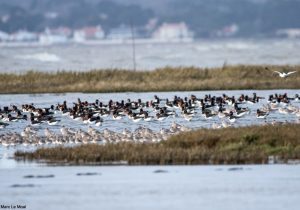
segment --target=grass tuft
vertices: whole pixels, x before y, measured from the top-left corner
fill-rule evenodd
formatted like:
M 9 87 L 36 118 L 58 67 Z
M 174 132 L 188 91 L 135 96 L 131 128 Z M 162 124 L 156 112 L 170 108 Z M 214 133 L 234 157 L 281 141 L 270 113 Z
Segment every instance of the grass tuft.
M 0 93 L 50 93 L 73 92 L 125 92 L 130 91 L 134 92 L 167 91 L 185 91 L 208 90 L 224 90 L 247 89 L 300 89 L 300 66 L 270 66 L 267 68 L 277 71 L 298 71 L 296 73 L 287 78 L 281 78 L 274 72 L 265 68 L 265 66 L 248 66 L 241 65 L 237 66 L 228 66 L 221 68 L 215 68 L 207 69 L 192 67 L 182 67 L 174 68 L 168 67 L 162 68 L 152 71 L 130 71 L 114 69 L 94 70 L 85 72 L 60 71 L 53 73 L 49 73 L 33 71 L 29 71 L 23 74 L 0 73 Z
M 205 164 L 264 164 L 268 162 L 268 156 L 275 155 L 279 159 L 286 163 L 289 159 L 300 159 L 300 124 L 288 124 L 279 126 L 257 126 L 234 128 L 226 128 L 217 130 L 203 129 L 179 134 L 171 137 L 167 140 L 159 143 L 131 143 L 133 142 L 110 143 L 103 145 L 84 145 L 73 147 L 40 148 L 33 152 L 16 152 L 14 156 L 18 159 L 31 160 L 44 160 L 52 162 L 60 162 L 78 164 L 117 162 L 126 161 L 130 165 L 182 165 Z

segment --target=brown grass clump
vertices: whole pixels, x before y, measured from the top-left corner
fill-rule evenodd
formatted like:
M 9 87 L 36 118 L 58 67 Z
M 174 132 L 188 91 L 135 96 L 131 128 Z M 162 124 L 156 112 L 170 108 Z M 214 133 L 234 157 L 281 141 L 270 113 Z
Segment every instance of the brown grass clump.
M 65 147 L 47 148 L 38 149 L 34 152 L 16 152 L 15 155 L 17 159 L 34 160 L 45 160 L 53 162 L 60 162 L 76 164 L 101 163 L 126 161 L 130 165 L 182 165 L 205 164 L 264 164 L 268 162 L 268 157 L 272 155 L 276 156 L 284 162 L 286 162 L 290 159 L 300 159 L 300 124 L 289 124 L 278 126 L 257 126 L 234 128 L 229 128 L 217 130 L 203 129 L 179 134 L 159 143 L 110 143 L 103 145 L 86 145 L 64 148 Z
M 219 68 L 206 69 L 193 67 L 177 68 L 166 67 L 152 71 L 130 71 L 113 69 L 107 70 L 94 70 L 87 72 L 81 72 L 59 71 L 55 73 L 46 73 L 33 71 L 29 71 L 24 74 L 17 75 L 17 74 L 4 73 L 0 74 L 0 93 L 50 93 L 73 92 L 117 92 L 132 91 L 136 92 L 157 91 L 184 91 L 207 90 L 222 90 L 245 89 L 296 89 L 300 88 L 300 66 L 269 66 L 270 71 L 263 66 L 241 66 L 226 66 Z M 298 71 L 296 73 L 287 78 L 282 79 L 275 73 L 270 70 L 285 71 Z

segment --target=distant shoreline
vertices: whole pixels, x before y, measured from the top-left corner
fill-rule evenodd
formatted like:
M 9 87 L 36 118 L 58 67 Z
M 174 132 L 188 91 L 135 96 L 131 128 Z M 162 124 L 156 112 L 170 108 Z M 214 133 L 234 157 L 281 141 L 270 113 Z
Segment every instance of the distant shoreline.
M 132 39 L 106 39 L 102 40 L 94 40 L 76 41 L 72 41 L 72 40 L 64 42 L 27 42 L 0 42 L 0 47 L 42 47 L 72 45 L 87 45 L 85 46 L 94 45 L 132 45 Z M 189 44 L 216 41 L 214 42 L 231 41 L 242 41 L 244 40 L 249 41 L 253 41 L 253 38 L 204 38 L 192 39 L 188 38 L 180 39 L 170 39 L 172 40 L 156 39 L 141 38 L 139 39 L 135 39 L 135 44 L 140 45 L 149 44 L 153 44 L 153 45 L 157 44 L 161 45 L 162 44 Z M 280 41 L 281 40 L 297 40 L 299 39 L 281 38 L 276 37 L 274 38 L 256 38 L 255 40 L 265 41 L 276 40 Z
M 104 39 L 102 40 L 92 40 L 76 41 L 68 40 L 70 41 L 60 42 L 37 42 L 39 41 L 33 42 L 0 42 L 0 47 L 41 47 L 45 46 L 66 45 L 117 45 L 132 45 L 132 39 Z M 193 38 L 173 39 L 168 40 L 166 39 L 160 39 L 140 38 L 134 40 L 135 44 L 180 44 L 193 43 L 197 42 L 202 39 L 197 40 L 191 39 Z
M 94 70 L 85 72 L 59 71 L 53 73 L 49 73 L 34 71 L 29 71 L 23 74 L 5 73 L 0 73 L 0 94 L 18 94 L 55 93 L 77 92 L 90 93 L 127 92 L 155 92 L 178 91 L 192 91 L 215 90 L 241 90 L 254 89 L 259 90 L 282 89 L 300 89 L 300 66 L 268 66 L 268 71 L 264 65 L 246 65 L 228 66 L 224 65 L 223 67 L 219 68 L 174 67 L 167 67 L 151 71 L 136 71 L 113 69 Z M 274 71 L 297 71 L 294 74 L 286 78 L 280 78 Z

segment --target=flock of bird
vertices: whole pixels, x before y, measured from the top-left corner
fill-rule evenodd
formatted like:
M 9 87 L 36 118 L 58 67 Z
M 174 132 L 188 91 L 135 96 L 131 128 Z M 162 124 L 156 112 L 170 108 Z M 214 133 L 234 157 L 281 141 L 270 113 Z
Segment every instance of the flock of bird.
M 266 120 L 271 112 L 295 115 L 299 124 L 300 110 L 297 102 L 300 102 L 300 98 L 298 94 L 290 98 L 287 94 L 272 94 L 267 99 L 254 93 L 250 96 L 242 94 L 239 97 L 229 96 L 225 94 L 218 96 L 205 95 L 202 99 L 193 95 L 181 98 L 175 95 L 172 99 L 162 99 L 155 95 L 153 100 L 147 101 L 143 101 L 140 99 L 134 101 L 130 99 L 118 101 L 109 100 L 107 104 L 97 99 L 92 102 L 77 100 L 70 107 L 67 101 L 47 107 L 37 107 L 32 104 L 24 104 L 19 107 L 13 105 L 0 108 L 0 128 L 5 131 L 0 134 L 0 145 L 6 146 L 25 145 L 80 144 L 128 141 L 137 142 L 158 142 L 166 139 L 171 135 L 191 130 L 191 128 L 175 122 L 179 118 L 183 119 L 188 122 L 201 119 L 211 122 L 211 128 L 215 129 L 232 126 L 242 118 L 250 115 L 253 110 L 248 107 L 261 102 L 262 100 L 267 103 L 261 105 L 255 112 L 256 118 Z M 139 122 L 144 121 L 143 123 L 160 122 L 169 119 L 172 123 L 168 129 L 162 127 L 158 132 L 141 125 L 135 130 L 131 131 L 125 127 L 121 133 L 105 128 L 101 128 L 107 119 L 118 121 L 125 120 L 139 125 Z M 66 127 L 63 122 L 65 118 L 71 119 L 80 124 L 86 125 L 88 131 Z M 10 125 L 22 121 L 27 122 L 25 127 L 21 133 L 13 132 L 9 129 Z M 59 132 L 55 132 L 49 128 L 52 126 L 59 126 Z M 48 125 L 41 132 L 41 125 Z M 284 122 L 272 121 L 271 124 L 282 123 Z M 218 123 L 210 119 L 220 119 Z

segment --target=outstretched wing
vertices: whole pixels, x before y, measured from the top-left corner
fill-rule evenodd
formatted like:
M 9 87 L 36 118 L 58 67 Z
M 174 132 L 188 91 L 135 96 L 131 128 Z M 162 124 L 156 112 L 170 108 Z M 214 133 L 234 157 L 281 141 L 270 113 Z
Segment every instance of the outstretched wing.
M 279 74 L 279 75 L 283 74 L 281 72 L 277 71 L 272 71 Z
M 287 75 L 289 75 L 297 72 L 295 71 L 291 71 L 293 72 L 288 72 Z

